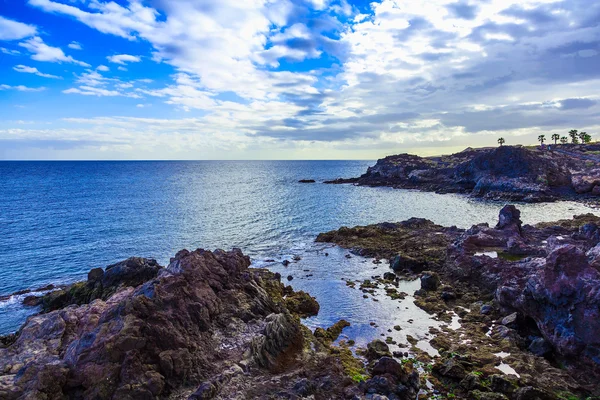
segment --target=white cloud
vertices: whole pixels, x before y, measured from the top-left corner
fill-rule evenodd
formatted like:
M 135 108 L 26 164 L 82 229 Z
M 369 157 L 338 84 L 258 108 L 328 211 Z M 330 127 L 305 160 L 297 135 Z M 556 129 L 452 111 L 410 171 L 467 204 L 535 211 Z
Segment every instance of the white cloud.
M 111 69 L 110 68 L 104 65 L 100 65 L 96 68 L 98 71 L 107 72 Z
M 25 73 L 29 73 L 34 74 L 38 76 L 43 77 L 55 79 L 63 79 L 62 77 L 54 75 L 44 73 L 40 72 L 37 68 L 21 65 L 16 65 L 13 69 L 18 72 Z
M 41 38 L 37 36 L 20 43 L 19 46 L 23 47 L 32 53 L 31 59 L 38 61 L 61 63 L 63 62 L 67 63 L 71 63 L 86 67 L 91 67 L 87 63 L 76 60 L 72 57 L 66 55 L 59 47 L 52 47 L 44 43 L 44 42 Z
M 48 12 L 69 16 L 101 32 L 122 37 L 137 43 L 148 42 L 153 50 L 142 55 L 175 68 L 171 83 L 160 85 L 161 79 L 149 89 L 134 81 L 126 82 L 90 75 L 80 77 L 79 87 L 67 90 L 72 93 L 100 96 L 132 95 L 153 97 L 184 111 L 203 110 L 202 118 L 180 122 L 156 120 L 101 119 L 116 130 L 128 128 L 138 132 L 192 131 L 226 148 L 228 139 L 245 149 L 255 143 L 268 144 L 272 150 L 282 143 L 301 149 L 315 149 L 311 142 L 321 142 L 321 148 L 354 150 L 360 146 L 380 155 L 393 151 L 415 149 L 425 152 L 443 152 L 445 147 L 495 143 L 495 134 L 534 142 L 537 133 L 557 131 L 567 126 L 584 126 L 589 130 L 600 125 L 600 102 L 587 102 L 589 107 L 578 107 L 571 99 L 596 99 L 600 88 L 599 54 L 600 28 L 592 16 L 600 15 L 600 4 L 583 0 L 560 2 L 552 0 L 491 0 L 483 2 L 458 2 L 454 0 L 432 0 L 424 3 L 411 0 L 381 0 L 370 2 L 370 9 L 359 15 L 345 0 L 305 0 L 302 5 L 312 8 L 307 16 L 299 12 L 298 3 L 287 0 L 204 0 L 201 7 L 195 0 L 153 1 L 161 13 L 134 0 L 125 6 L 104 0 L 69 5 L 50 0 L 29 0 L 30 4 Z M 325 68 L 310 71 L 307 63 L 286 71 L 282 59 L 291 63 L 319 57 Z M 130 60 L 116 58 L 119 71 Z M 572 108 L 557 107 L 564 102 Z
M 117 69 L 120 71 L 128 71 L 128 69 L 122 66 L 119 66 Z
M 4 54 L 16 56 L 21 54 L 19 51 L 15 50 L 7 49 L 3 47 L 0 47 L 0 52 Z
M 107 59 L 109 62 L 118 64 L 122 65 L 126 65 L 128 63 L 136 63 L 141 61 L 141 57 L 132 55 L 124 54 L 120 54 L 118 55 L 108 56 Z
M 82 48 L 81 44 L 75 41 L 73 41 L 67 46 L 71 49 L 78 50 L 82 50 Z
M 0 16 L 0 40 L 6 41 L 17 40 L 23 39 L 34 35 L 37 33 L 37 29 L 35 26 L 29 25 Z
M 46 89 L 45 87 L 41 87 L 35 88 L 27 87 L 23 85 L 12 86 L 5 84 L 0 84 L 0 90 L 15 90 L 23 92 L 37 92 L 42 91 Z
M 90 96 L 95 96 L 102 97 L 109 96 L 107 97 L 121 96 L 135 98 L 139 98 L 142 97 L 134 93 L 126 93 L 115 90 L 111 90 L 107 89 L 90 86 L 81 86 L 77 88 L 71 88 L 63 91 L 63 93 L 68 94 L 78 94 Z

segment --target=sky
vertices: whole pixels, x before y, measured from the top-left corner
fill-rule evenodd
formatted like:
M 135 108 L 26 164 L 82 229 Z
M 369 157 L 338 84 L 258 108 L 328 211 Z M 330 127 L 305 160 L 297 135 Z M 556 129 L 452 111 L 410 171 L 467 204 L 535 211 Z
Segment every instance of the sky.
M 564 134 L 572 128 L 600 136 L 600 1 L 586 0 L 382 0 L 373 2 L 341 0 L 0 0 L 0 159 L 375 159 L 391 154 L 408 152 L 423 155 L 451 153 L 469 147 L 494 146 L 500 136 L 509 144 L 534 144 L 538 135 Z

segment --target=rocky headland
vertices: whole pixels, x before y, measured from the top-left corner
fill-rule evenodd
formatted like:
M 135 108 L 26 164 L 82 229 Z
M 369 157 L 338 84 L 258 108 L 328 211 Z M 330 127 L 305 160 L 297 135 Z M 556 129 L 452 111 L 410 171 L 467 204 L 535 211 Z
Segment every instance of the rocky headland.
M 436 157 L 421 157 L 409 154 L 404 154 L 389 156 L 379 160 L 360 177 L 327 181 L 324 183 L 351 183 L 367 186 L 385 186 L 407 189 L 416 189 L 441 193 L 461 193 L 484 199 L 531 202 L 543 202 L 561 199 L 584 199 L 593 201 L 600 198 L 600 144 L 588 145 L 553 145 L 543 148 L 538 147 L 506 146 L 491 148 L 468 149 L 455 154 Z
M 519 210 L 512 206 L 505 206 L 500 213 L 498 225 L 491 227 L 483 223 L 466 230 L 439 226 L 428 220 L 414 218 L 403 222 L 341 229 L 319 235 L 318 241 L 335 243 L 362 255 L 389 259 L 392 271 L 370 283 L 370 287 L 381 287 L 391 296 L 395 295 L 394 285 L 400 279 L 421 279 L 421 288 L 415 295 L 417 305 L 445 321 L 459 316 L 460 328 L 440 330 L 431 343 L 439 352 L 439 356 L 433 358 L 413 346 L 411 350 L 424 367 L 421 379 L 429 381 L 443 398 L 494 399 L 600 399 L 600 263 L 600 218 L 591 214 L 577 216 L 572 219 L 534 225 L 522 225 Z

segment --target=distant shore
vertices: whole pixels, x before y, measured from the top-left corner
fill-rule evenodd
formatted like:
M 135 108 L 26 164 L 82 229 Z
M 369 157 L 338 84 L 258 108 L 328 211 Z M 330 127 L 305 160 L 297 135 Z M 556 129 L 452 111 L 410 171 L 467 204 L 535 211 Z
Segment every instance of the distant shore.
M 588 201 L 594 203 L 600 201 L 600 144 L 576 145 L 554 145 L 529 147 L 519 146 L 501 146 L 493 148 L 468 148 L 461 152 L 450 155 L 434 157 L 424 157 L 408 154 L 392 155 L 379 160 L 362 175 L 354 178 L 340 178 L 324 182 L 330 184 L 339 184 L 350 183 L 363 186 L 380 186 L 446 193 L 461 193 L 484 199 L 535 203 L 562 200 Z

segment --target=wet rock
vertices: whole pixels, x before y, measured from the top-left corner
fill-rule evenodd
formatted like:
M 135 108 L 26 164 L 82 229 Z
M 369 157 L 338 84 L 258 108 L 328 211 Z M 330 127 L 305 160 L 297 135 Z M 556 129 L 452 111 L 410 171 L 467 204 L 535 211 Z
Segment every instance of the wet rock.
M 377 361 L 372 369 L 372 373 L 375 375 L 390 374 L 396 377 L 401 377 L 404 372 L 402 365 L 392 358 L 387 356 L 384 356 Z
M 389 272 L 385 272 L 383 276 L 384 279 L 386 280 L 393 281 L 397 278 L 396 274 Z
M 40 305 L 42 302 L 42 297 L 40 296 L 29 295 L 31 296 L 26 296 L 23 301 L 22 304 L 26 306 L 32 307 Z
M 350 326 L 350 323 L 342 319 L 330 327 L 326 329 L 320 328 L 315 328 L 314 336 L 323 341 L 327 343 L 336 341 L 342 332 L 344 328 Z
M 440 285 L 440 279 L 438 274 L 434 272 L 428 271 L 424 271 L 420 277 L 421 283 L 421 289 L 428 291 L 433 291 L 437 290 Z
M 320 308 L 319 304 L 314 297 L 303 291 L 298 291 L 294 293 L 289 295 L 285 299 L 286 306 L 291 313 L 299 315 L 302 318 L 318 315 Z
M 386 343 L 378 339 L 371 342 L 367 345 L 367 349 L 366 356 L 368 360 L 372 361 L 377 360 L 383 357 L 390 357 L 391 355 L 389 347 Z
M 288 280 L 286 281 L 292 281 L 294 279 L 292 275 L 288 275 L 286 279 Z
M 399 271 L 408 270 L 414 272 L 418 272 L 422 271 L 426 264 L 422 261 L 416 259 L 412 257 L 405 255 L 397 254 L 390 262 L 390 267 L 395 271 Z
M 589 265 L 597 270 L 600 270 L 600 244 L 599 244 L 589 250 L 586 254 L 587 257 L 589 262 Z
M 315 183 L 316 181 L 312 179 L 302 179 L 297 182 L 301 183 Z
M 286 267 L 290 265 L 288 264 L 292 263 L 288 260 L 283 260 L 282 263 L 282 265 Z

